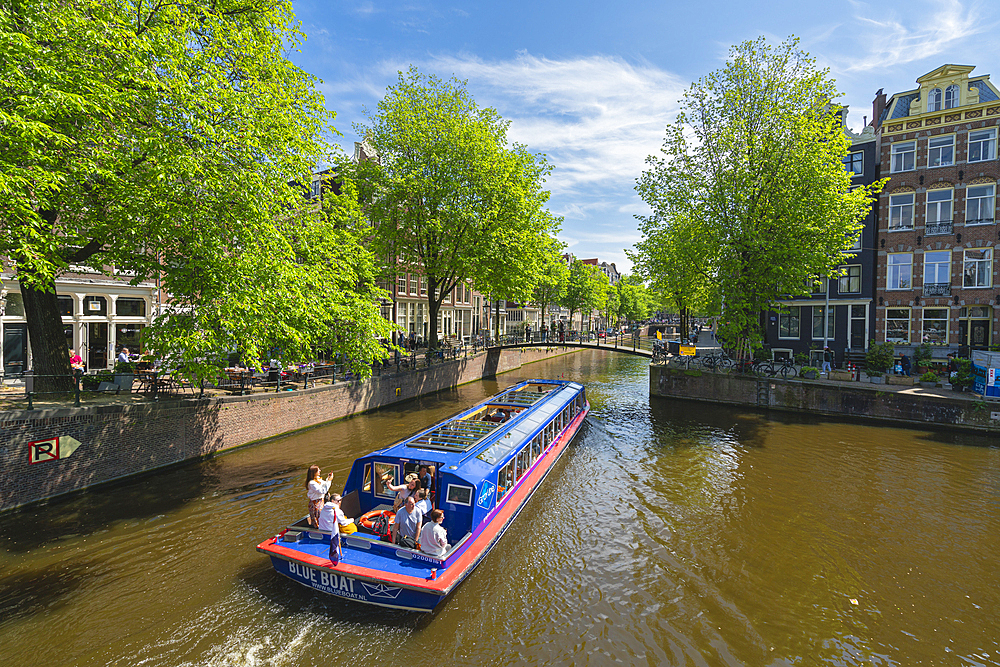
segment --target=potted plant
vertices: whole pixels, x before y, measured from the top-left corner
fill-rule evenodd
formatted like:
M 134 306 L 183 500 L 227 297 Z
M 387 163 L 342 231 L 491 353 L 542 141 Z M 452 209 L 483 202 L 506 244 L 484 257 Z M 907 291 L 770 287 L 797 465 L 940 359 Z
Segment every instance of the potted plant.
M 971 361 L 968 359 L 960 359 L 955 360 L 958 366 L 958 370 L 951 379 L 952 388 L 956 391 L 966 391 L 973 385 L 973 375 L 971 369 Z
M 809 354 L 802 352 L 794 354 L 794 363 L 800 366 L 803 366 L 809 363 Z
M 891 342 L 879 343 L 872 341 L 866 354 L 866 371 L 872 383 L 883 383 L 886 371 L 894 364 L 894 346 Z
M 936 387 L 939 380 L 938 375 L 933 371 L 926 371 L 920 376 L 919 381 L 920 386 L 924 388 L 932 388 Z
M 818 368 L 811 366 L 803 366 L 801 369 L 801 376 L 805 379 L 818 379 L 820 372 Z
M 922 374 L 930 370 L 932 351 L 930 345 L 924 343 L 916 348 L 913 355 L 913 361 L 918 371 Z

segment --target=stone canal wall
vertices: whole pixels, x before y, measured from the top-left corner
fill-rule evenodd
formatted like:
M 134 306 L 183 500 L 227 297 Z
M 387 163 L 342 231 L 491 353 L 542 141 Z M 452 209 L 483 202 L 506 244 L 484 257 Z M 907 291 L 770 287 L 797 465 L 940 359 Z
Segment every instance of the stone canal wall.
M 905 424 L 935 424 L 982 432 L 1000 431 L 1000 405 L 968 393 L 934 392 L 856 382 L 821 382 L 805 380 L 788 380 L 677 369 L 651 364 L 649 378 L 650 395 L 841 417 L 853 417 Z
M 435 365 L 417 372 L 377 376 L 360 383 L 341 382 L 305 390 L 204 399 L 166 400 L 156 403 L 0 412 L 0 512 L 35 502 L 260 441 L 513 370 L 525 364 L 578 351 L 555 347 L 495 350 Z

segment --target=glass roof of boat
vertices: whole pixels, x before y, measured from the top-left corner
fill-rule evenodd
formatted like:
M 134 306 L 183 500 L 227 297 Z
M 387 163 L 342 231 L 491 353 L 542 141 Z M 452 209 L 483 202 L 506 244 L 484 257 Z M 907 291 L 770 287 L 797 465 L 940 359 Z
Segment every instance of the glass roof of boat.
M 461 452 L 467 451 L 487 437 L 503 424 L 495 422 L 476 421 L 465 419 L 457 419 L 438 426 L 433 429 L 423 433 L 407 442 L 407 446 L 434 449 L 442 449 Z

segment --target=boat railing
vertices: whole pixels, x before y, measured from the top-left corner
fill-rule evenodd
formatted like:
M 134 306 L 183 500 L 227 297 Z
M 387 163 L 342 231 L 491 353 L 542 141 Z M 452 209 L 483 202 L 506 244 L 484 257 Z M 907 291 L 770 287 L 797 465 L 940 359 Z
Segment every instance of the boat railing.
M 348 546 L 368 551 L 378 544 L 378 550 L 402 559 L 411 560 L 418 555 L 423 559 L 432 561 L 443 567 L 450 556 L 454 555 L 463 544 L 471 537 L 472 533 L 468 532 L 465 536 L 452 546 L 448 550 L 443 557 L 432 556 L 418 549 L 412 549 L 388 542 L 384 542 L 378 536 L 357 532 L 350 534 L 341 534 L 341 538 Z M 332 536 L 333 531 L 314 528 L 308 526 L 306 517 L 296 522 L 287 526 L 281 534 L 282 541 L 297 541 L 302 534 L 311 535 L 317 534 L 321 535 Z M 292 539 L 286 539 L 284 535 L 292 535 L 296 536 Z

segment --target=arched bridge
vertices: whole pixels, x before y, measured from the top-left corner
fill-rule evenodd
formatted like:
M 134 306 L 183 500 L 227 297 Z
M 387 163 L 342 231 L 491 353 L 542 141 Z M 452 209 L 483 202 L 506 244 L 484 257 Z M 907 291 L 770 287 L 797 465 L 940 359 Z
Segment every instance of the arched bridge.
M 648 359 L 652 358 L 652 339 L 646 338 L 634 339 L 630 336 L 606 339 L 600 339 L 592 341 L 568 340 L 564 342 L 550 340 L 546 341 L 538 340 L 506 342 L 498 346 L 491 347 L 503 349 L 511 349 L 529 347 L 597 349 L 644 357 Z

